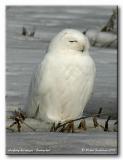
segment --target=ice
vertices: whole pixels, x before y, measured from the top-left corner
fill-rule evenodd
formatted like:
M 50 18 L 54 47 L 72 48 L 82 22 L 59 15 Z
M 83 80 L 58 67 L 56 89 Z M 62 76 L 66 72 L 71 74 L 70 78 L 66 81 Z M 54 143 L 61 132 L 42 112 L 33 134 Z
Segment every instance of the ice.
M 10 134 L 12 133 L 7 133 L 7 139 L 6 137 L 7 142 L 7 146 L 6 151 L 7 154 L 65 154 L 113 154 L 117 154 L 117 142 L 116 140 L 117 134 L 113 132 L 107 133 L 86 133 L 88 132 L 81 134 L 69 133 L 57 133 L 37 132 L 38 133 L 31 132 L 23 133 L 25 132 L 21 133 L 16 133 Z

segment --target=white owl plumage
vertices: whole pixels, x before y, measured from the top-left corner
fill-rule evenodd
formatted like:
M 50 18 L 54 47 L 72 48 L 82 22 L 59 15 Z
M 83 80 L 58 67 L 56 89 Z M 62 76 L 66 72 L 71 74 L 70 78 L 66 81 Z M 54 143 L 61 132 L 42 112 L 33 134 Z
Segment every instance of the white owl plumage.
M 42 62 L 39 65 L 38 69 L 33 75 L 30 86 L 29 90 L 28 101 L 26 108 L 27 116 L 43 120 L 49 122 L 62 122 L 73 119 L 77 118 L 82 115 L 84 109 L 91 95 L 93 88 L 96 70 L 94 61 L 89 54 L 89 43 L 87 38 L 80 32 L 76 30 L 72 29 L 65 29 L 57 34 L 50 43 L 48 51 Z

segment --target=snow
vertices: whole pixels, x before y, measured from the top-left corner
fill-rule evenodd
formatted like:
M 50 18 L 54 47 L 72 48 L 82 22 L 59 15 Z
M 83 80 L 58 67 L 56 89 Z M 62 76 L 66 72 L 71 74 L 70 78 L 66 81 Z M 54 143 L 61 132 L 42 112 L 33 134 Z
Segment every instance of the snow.
M 35 132 L 23 132 L 21 133 L 16 133 L 10 134 L 12 133 L 7 133 L 6 138 L 7 145 L 6 152 L 8 154 L 65 154 L 113 154 L 117 154 L 117 135 L 115 132 L 105 133 L 96 133 L 94 132 L 90 133 L 88 132 L 80 134 L 72 133 L 61 133 Z

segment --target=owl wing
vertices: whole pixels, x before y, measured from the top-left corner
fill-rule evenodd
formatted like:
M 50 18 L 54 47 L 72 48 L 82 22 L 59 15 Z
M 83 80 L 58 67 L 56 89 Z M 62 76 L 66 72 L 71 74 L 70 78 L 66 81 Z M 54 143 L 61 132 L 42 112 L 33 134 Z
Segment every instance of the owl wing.
M 28 93 L 27 102 L 25 108 L 26 106 L 26 112 L 28 117 L 36 117 L 36 113 L 38 112 L 39 102 L 39 100 L 38 96 L 39 98 L 38 89 L 39 80 L 41 77 L 41 73 L 39 77 L 39 70 L 40 66 L 38 66 L 38 70 L 37 68 L 36 72 L 33 73 L 30 84 Z

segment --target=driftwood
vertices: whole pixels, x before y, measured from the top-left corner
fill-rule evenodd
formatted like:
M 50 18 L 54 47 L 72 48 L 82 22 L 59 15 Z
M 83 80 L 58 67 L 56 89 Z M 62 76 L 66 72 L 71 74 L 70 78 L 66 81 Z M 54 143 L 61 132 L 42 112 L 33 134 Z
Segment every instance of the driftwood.
M 90 42 L 91 46 L 101 47 L 106 48 L 117 48 L 118 43 L 117 40 L 118 42 L 117 37 L 117 17 L 118 19 L 117 14 L 118 11 L 116 7 L 113 11 L 112 15 L 109 17 L 108 21 L 104 26 L 97 30 L 98 29 L 86 29 L 83 31 L 83 35 L 84 33 L 88 38 Z
M 79 125 L 78 128 L 79 129 L 87 130 L 86 123 L 86 119 L 90 117 L 92 117 L 93 121 L 93 128 L 100 127 L 104 130 L 102 131 L 109 131 L 108 123 L 111 118 L 111 116 L 108 116 L 108 117 L 105 123 L 105 126 L 100 125 L 97 120 L 97 117 L 100 117 L 102 115 L 107 115 L 102 113 L 102 108 L 100 108 L 98 112 L 98 113 L 91 115 L 87 115 L 89 116 L 82 117 L 72 120 L 69 121 L 62 124 L 58 123 L 59 124 L 55 126 L 55 123 L 53 123 L 53 125 L 50 130 L 50 132 L 58 132 L 56 131 L 61 132 L 66 132 L 64 131 L 69 132 L 74 132 L 74 122 L 81 120 Z M 59 129 L 60 127 L 60 131 Z
M 21 111 L 14 111 L 13 116 L 12 116 L 9 118 L 13 120 L 13 123 L 8 127 L 6 128 L 12 130 L 13 131 L 11 128 L 16 125 L 17 129 L 18 132 L 22 132 L 21 131 L 22 124 L 24 124 L 28 127 L 34 131 L 35 131 L 35 129 L 23 121 L 26 119 L 26 113 L 24 113 L 24 112 L 20 110 Z
M 23 26 L 22 28 L 22 32 L 21 35 L 24 36 L 30 37 L 34 37 L 35 33 L 35 31 L 34 27 L 32 31 L 28 31 L 26 27 Z
M 117 24 L 117 9 L 116 7 L 113 11 L 113 12 L 105 26 L 103 26 L 103 29 L 102 27 L 101 32 L 114 32 L 114 28 L 116 24 L 117 26 L 116 22 Z
M 102 131 L 106 131 L 105 132 L 109 131 L 109 121 L 111 118 L 111 116 L 109 115 L 106 120 L 104 125 L 103 125 L 98 122 L 98 118 L 99 118 L 103 115 L 107 116 L 107 114 L 102 113 L 102 108 L 99 108 L 99 111 L 96 113 L 91 115 L 87 115 L 79 118 L 62 123 L 56 123 L 58 124 L 53 123 L 53 124 L 49 130 L 51 132 L 63 132 L 72 133 L 77 132 L 86 131 L 90 128 L 92 129 L 96 128 L 95 129 L 100 127 Z M 7 129 L 12 131 L 13 133 L 14 131 L 13 127 L 16 127 L 18 132 L 21 132 L 22 125 L 27 125 L 25 126 L 33 131 L 36 131 L 36 129 L 31 126 L 25 122 L 26 117 L 26 113 L 24 113 L 24 112 L 20 110 L 21 111 L 15 111 L 13 112 L 13 116 L 9 117 L 9 119 L 13 120 L 13 123 L 8 126 L 10 127 L 7 127 Z M 92 126 L 88 128 L 87 124 L 86 123 L 87 121 L 85 120 L 89 118 L 92 118 Z M 78 120 L 78 127 L 75 128 L 75 124 Z M 117 125 L 117 122 L 115 122 L 114 125 Z M 117 131 L 117 130 L 118 129 L 114 130 Z

